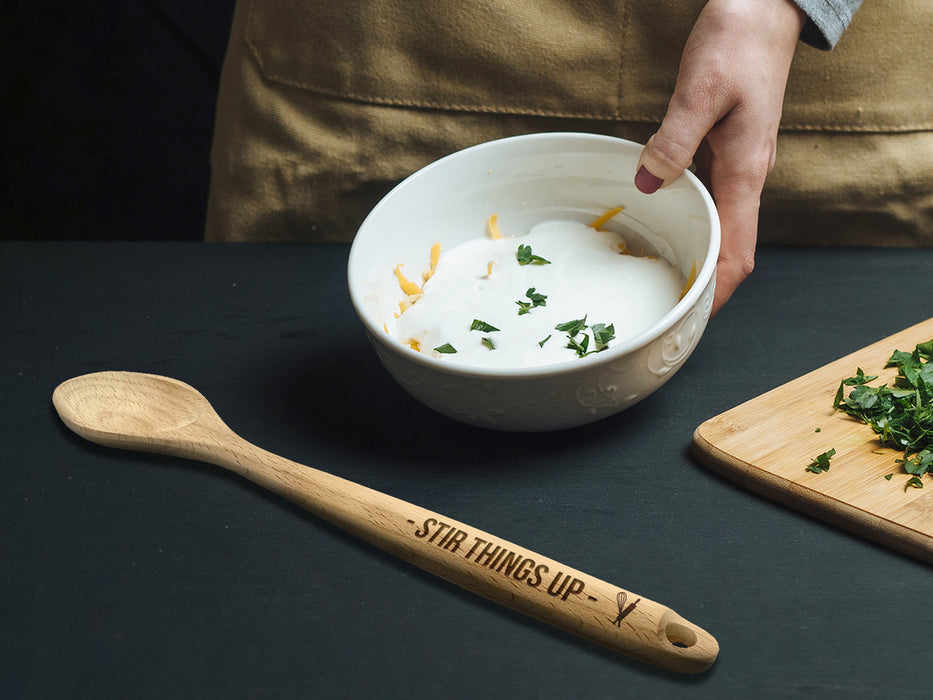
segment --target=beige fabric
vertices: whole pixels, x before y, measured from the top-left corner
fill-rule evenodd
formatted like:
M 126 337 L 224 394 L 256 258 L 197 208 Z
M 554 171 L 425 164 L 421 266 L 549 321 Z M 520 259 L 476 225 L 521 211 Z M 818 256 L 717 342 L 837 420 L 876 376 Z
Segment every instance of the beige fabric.
M 642 142 L 656 129 L 670 98 L 684 41 L 703 2 L 699 0 L 622 0 L 387 1 L 239 0 L 218 101 L 207 240 L 350 240 L 366 213 L 393 184 L 439 156 L 485 140 L 526 132 L 565 130 L 607 133 Z M 792 68 L 776 167 L 763 194 L 761 241 L 833 244 L 933 245 L 933 47 L 926 39 L 933 28 L 933 5 L 922 0 L 866 1 L 838 47 L 829 53 L 802 46 Z

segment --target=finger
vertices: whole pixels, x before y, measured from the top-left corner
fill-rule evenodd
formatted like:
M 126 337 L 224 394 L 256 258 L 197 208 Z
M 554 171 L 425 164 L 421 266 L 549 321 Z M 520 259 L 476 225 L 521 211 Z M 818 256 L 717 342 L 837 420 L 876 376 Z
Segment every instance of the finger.
M 745 231 L 736 232 L 732 223 L 734 213 L 728 208 L 720 211 L 724 234 L 717 264 L 717 276 L 711 315 L 716 314 L 731 297 L 738 288 L 754 270 L 757 233 L 757 226 L 747 227 Z
M 713 160 L 710 173 L 710 182 L 719 215 L 721 228 L 721 244 L 717 267 L 717 279 L 712 310 L 713 316 L 717 313 L 754 269 L 760 204 L 760 187 L 754 182 L 750 182 L 739 173 Z
M 650 194 L 658 190 L 665 184 L 675 180 L 693 163 L 693 156 L 705 132 L 695 132 L 682 129 L 679 124 L 666 121 L 671 117 L 666 117 L 658 132 L 649 139 L 641 153 L 636 170 L 635 185 L 643 193 Z
M 711 316 L 715 316 L 752 272 L 754 268 L 754 241 L 750 251 L 736 251 L 740 254 L 721 254 L 717 266 L 717 278 Z

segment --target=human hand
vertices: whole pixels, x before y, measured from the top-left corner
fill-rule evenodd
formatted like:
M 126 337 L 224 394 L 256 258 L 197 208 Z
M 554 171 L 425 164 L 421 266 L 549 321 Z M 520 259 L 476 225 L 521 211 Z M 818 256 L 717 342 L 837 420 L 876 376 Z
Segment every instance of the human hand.
M 686 43 L 673 96 L 659 130 L 648 141 L 639 160 L 635 181 L 637 189 L 650 194 L 678 177 L 694 162 L 699 177 L 710 189 L 719 211 L 722 236 L 712 314 L 719 310 L 754 267 L 760 197 L 766 179 L 775 162 L 777 136 L 788 73 L 806 15 L 789 0 L 710 0 L 699 16 Z

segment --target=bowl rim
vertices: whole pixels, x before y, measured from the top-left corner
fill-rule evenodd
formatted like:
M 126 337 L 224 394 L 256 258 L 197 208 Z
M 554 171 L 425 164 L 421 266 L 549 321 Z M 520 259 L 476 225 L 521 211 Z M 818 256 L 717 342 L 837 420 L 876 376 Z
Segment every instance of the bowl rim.
M 575 374 L 581 371 L 589 371 L 611 363 L 647 345 L 666 333 L 696 305 L 711 283 L 715 285 L 716 265 L 721 247 L 721 226 L 714 200 L 705 186 L 693 172 L 686 170 L 677 180 L 684 178 L 701 197 L 710 219 L 710 239 L 706 257 L 698 268 L 696 278 L 688 291 L 662 318 L 645 330 L 586 358 L 530 367 L 488 367 L 471 364 L 450 364 L 413 350 L 372 323 L 365 310 L 352 274 L 355 259 L 359 254 L 358 237 L 354 237 L 348 258 L 347 279 L 352 304 L 369 335 L 384 348 L 414 363 L 436 372 L 468 378 L 524 379 Z M 563 139 L 574 141 L 603 142 L 608 144 L 632 146 L 643 148 L 642 144 L 630 140 L 603 134 L 567 131 L 563 132 L 538 132 L 502 137 L 472 145 L 443 156 L 408 175 L 385 194 L 369 213 L 358 228 L 357 233 L 363 230 L 383 206 L 412 180 L 430 176 L 431 171 L 466 153 L 497 148 L 509 142 Z

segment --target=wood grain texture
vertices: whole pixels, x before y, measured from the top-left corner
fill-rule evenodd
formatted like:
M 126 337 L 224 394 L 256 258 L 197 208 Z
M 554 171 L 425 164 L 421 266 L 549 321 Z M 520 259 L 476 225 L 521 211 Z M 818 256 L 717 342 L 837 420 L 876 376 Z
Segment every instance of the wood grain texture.
M 833 408 L 833 400 L 841 380 L 854 375 L 860 366 L 867 374 L 880 376 L 872 385 L 893 381 L 896 369 L 883 367 L 895 350 L 912 351 L 917 344 L 933 339 L 933 317 L 802 376 L 704 422 L 695 431 L 691 448 L 702 464 L 753 491 L 922 560 L 933 563 L 933 485 L 926 479 L 926 489 L 905 488 L 908 477 L 896 461 L 902 453 L 882 446 L 870 427 Z M 832 448 L 836 450 L 828 471 L 818 475 L 805 469 L 815 457 Z

